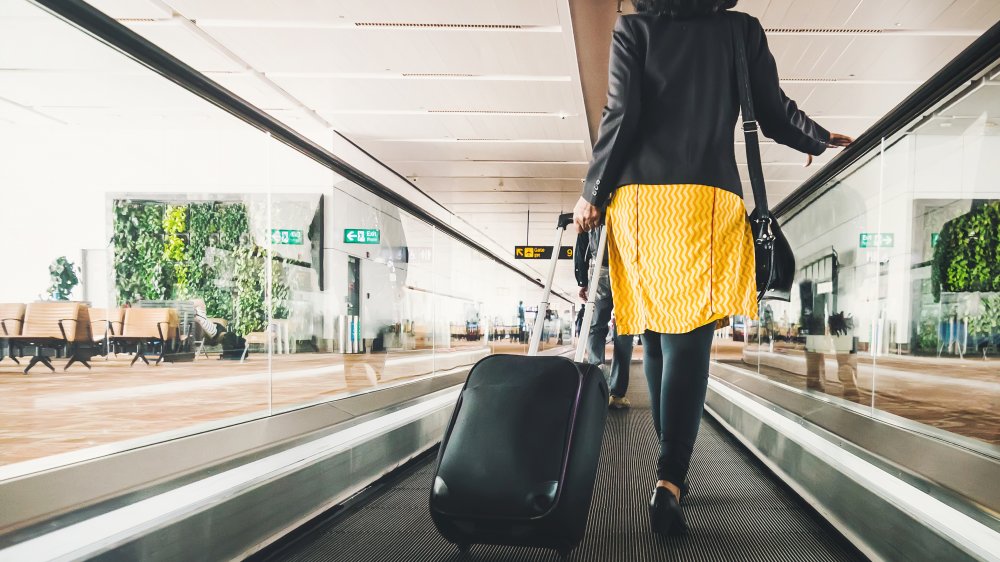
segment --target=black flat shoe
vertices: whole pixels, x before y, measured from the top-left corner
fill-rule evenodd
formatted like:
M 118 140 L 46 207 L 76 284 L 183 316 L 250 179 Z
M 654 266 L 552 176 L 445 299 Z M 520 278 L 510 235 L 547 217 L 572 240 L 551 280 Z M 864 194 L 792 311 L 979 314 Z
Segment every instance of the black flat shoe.
M 650 524 L 653 532 L 663 535 L 679 535 L 685 533 L 687 528 L 683 512 L 674 494 L 664 487 L 656 487 L 649 506 Z

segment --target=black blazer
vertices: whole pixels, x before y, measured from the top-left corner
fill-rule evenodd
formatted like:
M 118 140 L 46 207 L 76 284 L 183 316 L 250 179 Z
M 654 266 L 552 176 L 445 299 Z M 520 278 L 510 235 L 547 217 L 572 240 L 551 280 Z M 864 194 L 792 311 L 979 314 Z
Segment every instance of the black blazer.
M 734 142 L 739 105 L 734 56 L 732 24 L 743 26 L 755 112 L 762 132 L 775 141 L 816 156 L 825 150 L 830 133 L 810 119 L 780 88 L 775 61 L 769 50 L 763 28 L 757 19 L 742 12 L 723 12 L 715 15 L 679 20 L 662 15 L 644 13 L 620 16 L 614 29 L 609 64 L 608 104 L 604 109 L 599 134 L 582 194 L 587 201 L 601 207 L 616 187 L 631 184 L 703 184 L 743 195 L 735 157 Z

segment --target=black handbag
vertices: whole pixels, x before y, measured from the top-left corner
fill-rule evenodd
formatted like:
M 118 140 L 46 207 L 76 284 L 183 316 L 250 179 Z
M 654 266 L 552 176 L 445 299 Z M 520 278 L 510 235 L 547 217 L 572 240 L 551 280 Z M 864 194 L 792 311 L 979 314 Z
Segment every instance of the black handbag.
M 768 207 L 760 154 L 757 123 L 755 119 L 751 94 L 744 36 L 740 23 L 733 18 L 736 69 L 749 174 L 754 199 L 755 209 L 749 216 L 754 242 L 756 283 L 759 300 L 778 300 L 789 301 L 795 273 L 795 259 L 790 245 Z

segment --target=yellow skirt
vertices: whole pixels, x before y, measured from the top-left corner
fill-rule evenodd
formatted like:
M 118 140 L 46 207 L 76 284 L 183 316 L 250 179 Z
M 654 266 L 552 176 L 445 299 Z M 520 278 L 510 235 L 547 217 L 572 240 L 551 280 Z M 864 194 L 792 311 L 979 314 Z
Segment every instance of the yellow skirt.
M 708 323 L 732 315 L 744 315 L 756 320 L 757 312 L 753 240 L 743 200 L 731 192 L 708 186 L 692 184 L 657 185 L 633 185 L 622 186 L 616 190 L 607 212 L 610 275 L 617 329 L 619 334 L 640 334 L 647 330 L 663 333 L 685 333 Z

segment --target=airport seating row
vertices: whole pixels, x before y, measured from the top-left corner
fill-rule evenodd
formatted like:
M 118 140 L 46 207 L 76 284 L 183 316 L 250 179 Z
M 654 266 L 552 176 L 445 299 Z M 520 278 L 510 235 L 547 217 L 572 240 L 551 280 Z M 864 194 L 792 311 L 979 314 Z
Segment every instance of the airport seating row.
M 126 350 L 135 350 L 131 365 L 140 359 L 148 365 L 147 352 L 151 349 L 158 351 L 156 364 L 162 360 L 166 349 L 181 338 L 177 310 L 172 308 L 141 308 L 137 307 L 109 309 L 88 307 L 85 303 L 66 301 L 42 301 L 27 304 L 15 303 L 0 304 L 0 343 L 6 344 L 6 356 L 20 365 L 19 357 L 26 357 L 25 348 L 32 350 L 30 359 L 24 370 L 25 375 L 39 362 L 55 372 L 48 351 L 53 352 L 57 358 L 64 353 L 69 359 L 63 370 L 78 362 L 90 369 L 89 361 L 93 356 Z

